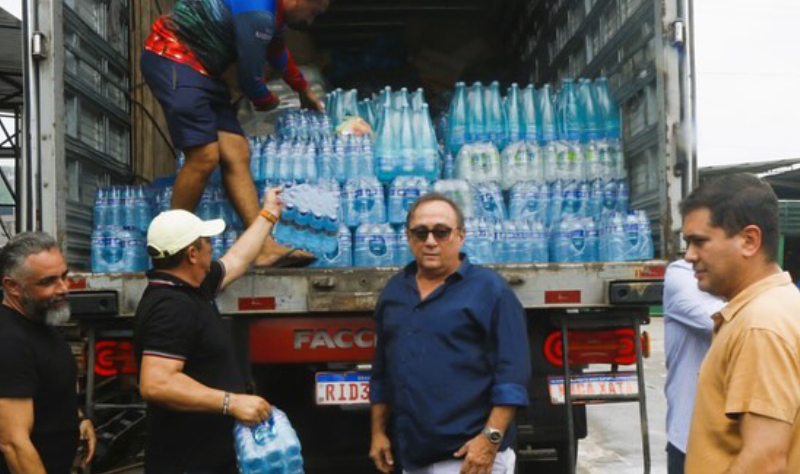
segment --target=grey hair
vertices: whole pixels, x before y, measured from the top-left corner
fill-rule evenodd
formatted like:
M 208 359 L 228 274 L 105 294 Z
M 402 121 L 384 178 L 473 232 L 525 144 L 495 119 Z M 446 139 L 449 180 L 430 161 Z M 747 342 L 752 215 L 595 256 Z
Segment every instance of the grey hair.
M 57 241 L 47 233 L 41 232 L 25 232 L 13 236 L 5 246 L 0 251 L 0 279 L 13 274 L 23 265 L 28 257 L 43 252 L 48 251 L 54 248 L 59 248 Z

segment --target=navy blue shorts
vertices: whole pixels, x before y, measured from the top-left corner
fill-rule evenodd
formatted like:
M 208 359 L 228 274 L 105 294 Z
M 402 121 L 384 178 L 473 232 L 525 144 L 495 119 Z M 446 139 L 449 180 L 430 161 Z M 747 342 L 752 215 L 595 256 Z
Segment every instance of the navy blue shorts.
M 141 57 L 141 70 L 146 82 L 161 105 L 165 115 L 173 146 L 179 149 L 208 144 L 218 141 L 218 131 L 224 131 L 244 136 L 244 132 L 236 117 L 236 112 L 231 102 L 230 94 L 223 81 L 206 76 L 188 66 L 144 50 Z

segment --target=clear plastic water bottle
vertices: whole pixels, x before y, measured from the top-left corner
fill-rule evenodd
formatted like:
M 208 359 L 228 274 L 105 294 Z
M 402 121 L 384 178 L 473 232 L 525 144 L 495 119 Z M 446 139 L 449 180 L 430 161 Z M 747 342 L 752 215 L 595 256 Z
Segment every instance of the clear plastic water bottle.
M 503 221 L 504 236 L 503 247 L 503 261 L 507 263 L 517 263 L 523 260 L 520 249 L 520 240 L 518 234 L 517 222 L 513 220 Z
M 505 111 L 507 119 L 507 133 L 505 139 L 505 143 L 512 143 L 526 139 L 525 122 L 525 118 L 524 109 L 521 102 L 519 88 L 517 83 L 512 83 L 508 91 L 505 106 Z
M 95 192 L 95 196 L 93 212 L 93 227 L 95 230 L 105 228 L 107 224 L 108 215 L 109 211 L 108 206 L 108 189 L 106 188 L 98 187 Z
M 359 267 L 371 267 L 375 266 L 369 246 L 371 238 L 373 224 L 364 223 L 358 226 L 354 239 L 354 266 Z
M 286 183 L 291 181 L 293 174 L 291 153 L 292 155 L 292 146 L 290 142 L 283 141 L 279 146 L 277 156 L 277 175 L 278 181 Z
M 629 211 L 624 214 L 624 223 L 623 225 L 625 238 L 624 245 L 623 260 L 629 261 L 640 260 L 642 253 L 643 237 L 640 232 L 639 221 L 638 217 L 634 211 Z
M 414 173 L 414 166 L 417 154 L 414 130 L 412 119 L 411 108 L 406 106 L 401 109 L 401 127 L 399 133 L 399 161 L 393 172 L 394 177 L 400 174 L 410 175 Z
M 642 243 L 640 259 L 646 260 L 650 260 L 654 258 L 654 251 L 652 235 L 652 231 L 647 213 L 643 210 L 637 210 L 636 212 L 639 224 L 639 232 Z
M 624 218 L 622 214 L 617 212 L 609 212 L 605 221 L 604 232 L 605 261 L 624 261 L 626 258 L 626 248 L 629 247 L 624 222 Z
M 494 81 L 490 84 L 489 95 L 489 100 L 486 106 L 487 115 L 486 120 L 486 131 L 488 136 L 488 140 L 496 144 L 502 149 L 507 143 L 506 135 L 508 126 L 506 112 L 502 104 L 499 86 L 499 82 Z
M 603 212 L 618 211 L 618 200 L 619 192 L 618 185 L 617 181 L 608 181 L 604 184 L 603 199 Z
M 304 147 L 303 143 L 298 141 L 292 145 L 290 154 L 291 168 L 291 180 L 292 180 L 298 183 L 302 183 L 306 181 L 304 161 Z
M 433 124 L 431 120 L 428 104 L 423 104 L 420 109 L 421 133 L 418 139 L 418 157 L 417 174 L 434 181 L 438 175 L 440 166 L 439 161 L 439 148 Z
M 540 144 L 545 145 L 557 139 L 557 129 L 554 105 L 552 101 L 551 89 L 549 84 L 544 84 L 538 94 L 538 105 L 537 109 L 541 116 L 541 133 Z
M 623 180 L 618 183 L 617 208 L 618 212 L 624 213 L 629 210 L 629 191 L 627 183 Z
M 455 156 L 466 141 L 467 131 L 467 101 L 466 86 L 462 81 L 455 84 L 455 93 L 450 105 L 449 113 L 448 136 L 448 151 Z
M 94 230 L 91 237 L 91 269 L 93 273 L 106 273 L 109 271 L 106 264 L 105 257 L 107 253 L 106 247 L 107 243 L 106 235 L 106 231 L 101 228 Z
M 135 189 L 135 199 L 134 203 L 135 219 L 137 229 L 145 235 L 153 216 L 153 208 L 146 190 L 144 187 L 140 186 Z
M 531 233 L 532 247 L 531 262 L 544 263 L 548 262 L 549 257 L 548 254 L 548 237 L 546 228 L 543 221 L 538 219 L 531 221 Z
M 493 261 L 497 263 L 506 263 L 508 259 L 505 242 L 507 238 L 505 233 L 505 229 L 501 220 L 494 221 L 493 228 L 494 239 L 492 245 Z
M 399 157 L 399 150 L 396 143 L 395 136 L 395 130 L 392 118 L 392 107 L 384 107 L 383 111 L 383 115 L 376 133 L 375 148 L 376 174 L 381 181 L 387 182 L 393 179 L 395 170 Z
M 599 261 L 599 229 L 597 223 L 593 218 L 590 217 L 583 219 L 585 234 L 585 246 L 584 255 L 582 261 L 587 262 L 595 262 Z
M 409 178 L 405 176 L 399 176 L 393 180 L 389 188 L 389 195 L 388 199 L 389 205 L 389 222 L 395 224 L 400 224 L 404 222 L 403 217 L 403 199 L 405 191 Z
M 455 179 L 455 160 L 452 154 L 449 152 L 445 154 L 444 159 L 441 178 L 447 180 Z
M 595 219 L 600 219 L 603 211 L 604 193 L 604 180 L 593 180 L 589 190 L 589 216 Z
M 479 218 L 477 220 L 477 233 L 478 237 L 477 252 L 481 263 L 490 263 L 496 260 L 495 259 L 493 249 L 494 231 L 490 223 L 487 219 Z
M 475 82 L 470 88 L 468 95 L 466 133 L 466 143 L 470 143 L 487 140 L 488 136 L 486 132 L 486 110 L 484 102 L 484 94 L 481 82 Z
M 348 227 L 343 222 L 339 227 L 337 235 L 337 247 L 335 251 L 325 254 L 323 258 L 326 267 L 340 268 L 344 268 L 353 266 L 353 243 L 351 233 Z
M 305 168 L 304 169 L 305 181 L 312 184 L 317 182 L 319 178 L 316 156 L 316 149 L 313 143 L 308 143 L 305 147 L 303 158 Z

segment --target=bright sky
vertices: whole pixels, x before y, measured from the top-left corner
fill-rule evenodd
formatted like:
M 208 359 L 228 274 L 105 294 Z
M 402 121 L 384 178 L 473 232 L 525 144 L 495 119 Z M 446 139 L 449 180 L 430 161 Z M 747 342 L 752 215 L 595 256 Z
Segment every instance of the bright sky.
M 795 158 L 800 158 L 800 61 L 797 56 L 800 44 L 800 0 L 694 0 L 698 104 L 698 153 L 700 166 L 704 166 Z M 0 0 L 0 7 L 21 17 L 21 0 Z
M 800 2 L 796 0 L 694 0 L 697 80 L 698 154 L 701 166 L 795 158 L 800 158 L 800 62 L 796 53 L 800 50 Z

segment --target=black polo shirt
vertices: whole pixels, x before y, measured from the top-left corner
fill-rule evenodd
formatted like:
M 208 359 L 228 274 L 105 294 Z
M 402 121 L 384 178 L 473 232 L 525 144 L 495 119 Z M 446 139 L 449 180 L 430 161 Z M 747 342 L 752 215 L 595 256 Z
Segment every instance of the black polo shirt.
M 214 300 L 224 278 L 225 270 L 220 261 L 213 261 L 210 272 L 199 287 L 194 287 L 179 278 L 158 271 L 148 272 L 149 283 L 137 308 L 134 324 L 134 341 L 137 360 L 140 365 L 143 354 L 185 361 L 183 373 L 205 386 L 236 393 L 244 393 L 246 386 L 241 369 L 237 362 L 231 337 L 223 322 Z M 147 407 L 148 438 L 146 448 L 145 468 L 148 473 L 168 473 L 207 469 L 235 462 L 233 434 L 234 418 L 220 414 L 176 411 L 151 403 Z
M 31 439 L 48 473 L 69 473 L 78 447 L 78 430 L 79 424 L 77 408 L 76 379 L 77 371 L 74 357 L 68 344 L 56 328 L 34 321 L 5 305 L 0 304 L 0 398 L 28 398 L 33 400 L 34 420 Z M 0 473 L 8 473 L 9 469 L 1 452 L 0 455 Z

